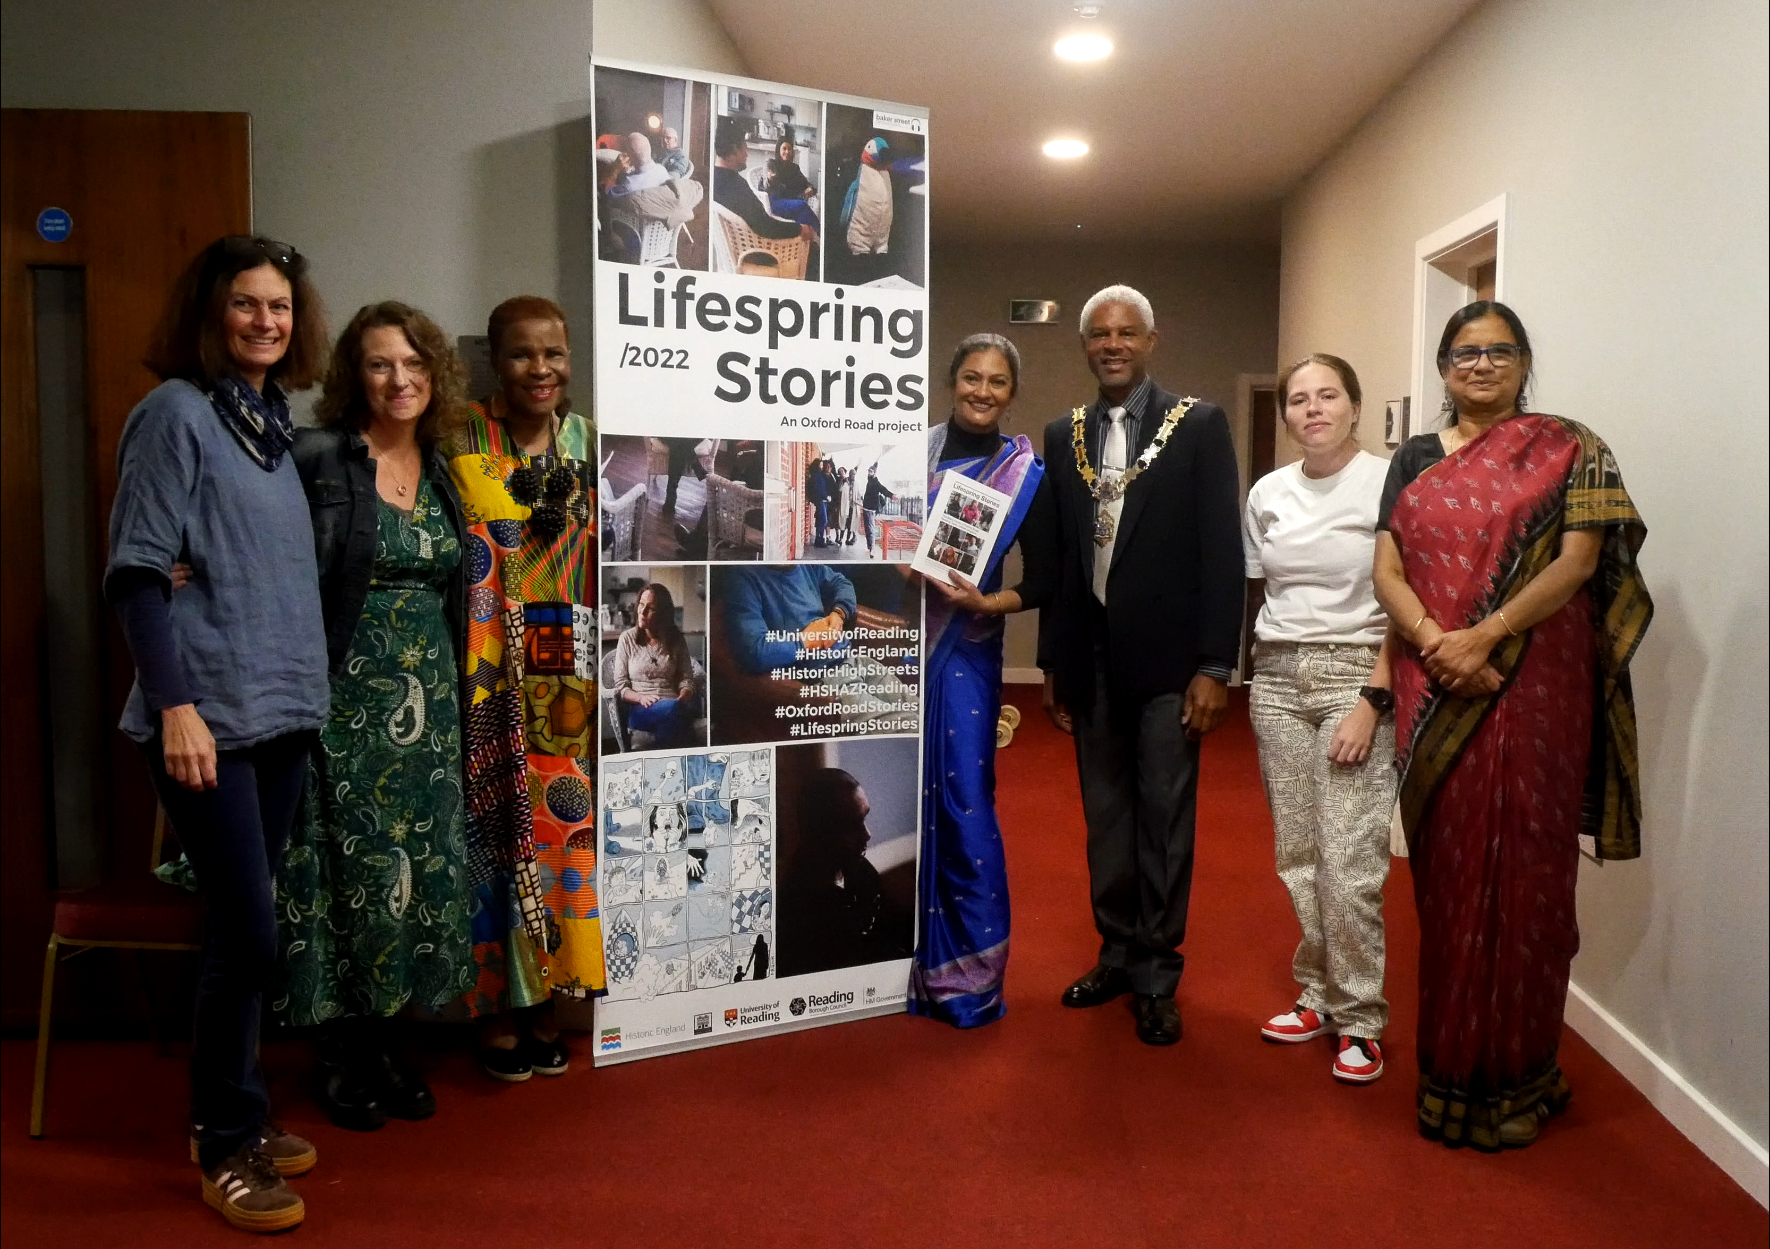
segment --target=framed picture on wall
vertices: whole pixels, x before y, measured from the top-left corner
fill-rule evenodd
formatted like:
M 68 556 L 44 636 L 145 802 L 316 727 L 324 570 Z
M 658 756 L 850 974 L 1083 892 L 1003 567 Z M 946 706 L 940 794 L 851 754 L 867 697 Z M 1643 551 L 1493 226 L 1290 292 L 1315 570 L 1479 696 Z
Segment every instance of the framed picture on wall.
M 1385 441 L 1388 446 L 1397 447 L 1409 436 L 1408 429 L 1409 403 L 1407 398 L 1387 401 L 1385 419 Z

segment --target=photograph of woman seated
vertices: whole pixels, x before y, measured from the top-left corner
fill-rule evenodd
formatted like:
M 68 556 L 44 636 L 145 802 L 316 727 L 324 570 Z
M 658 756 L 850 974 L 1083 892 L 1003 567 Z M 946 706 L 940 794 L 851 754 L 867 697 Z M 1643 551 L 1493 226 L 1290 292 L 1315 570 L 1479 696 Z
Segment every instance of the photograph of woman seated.
M 1429 1137 L 1486 1150 L 1531 1145 L 1543 1121 L 1566 1107 L 1572 1092 L 1557 1060 L 1572 962 L 1579 945 L 1575 898 L 1582 834 L 1599 860 L 1632 859 L 1641 855 L 1639 763 L 1628 666 L 1651 621 L 1652 604 L 1635 560 L 1647 532 L 1604 440 L 1576 420 L 1526 411 L 1534 359 L 1523 321 L 1503 303 L 1478 300 L 1450 316 L 1435 354 L 1453 424 L 1408 440 L 1391 460 L 1381 506 L 1374 569 L 1375 594 L 1405 642 L 1394 658 L 1394 688 L 1401 801 L 1420 923 L 1418 1126 Z
M 634 604 L 635 623 L 621 632 L 613 651 L 608 680 L 620 726 L 627 731 L 619 749 L 643 750 L 705 745 L 705 726 L 696 731 L 701 712 L 701 682 L 680 623 L 681 614 L 668 587 L 656 580 L 643 585 Z M 704 576 L 698 568 L 692 575 Z

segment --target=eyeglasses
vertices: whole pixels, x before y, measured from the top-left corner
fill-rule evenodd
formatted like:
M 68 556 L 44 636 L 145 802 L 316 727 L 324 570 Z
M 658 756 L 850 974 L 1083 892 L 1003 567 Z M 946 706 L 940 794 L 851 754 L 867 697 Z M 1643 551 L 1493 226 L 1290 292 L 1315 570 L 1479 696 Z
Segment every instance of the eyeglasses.
M 227 236 L 223 241 L 224 249 L 235 256 L 262 256 L 276 264 L 285 265 L 293 262 L 298 254 L 293 246 L 285 242 L 254 236 Z
M 1522 353 L 1515 344 L 1496 344 L 1486 348 L 1466 345 L 1453 348 L 1447 353 L 1451 362 L 1458 370 L 1469 371 L 1476 367 L 1484 355 L 1496 370 L 1508 369 L 1518 364 Z

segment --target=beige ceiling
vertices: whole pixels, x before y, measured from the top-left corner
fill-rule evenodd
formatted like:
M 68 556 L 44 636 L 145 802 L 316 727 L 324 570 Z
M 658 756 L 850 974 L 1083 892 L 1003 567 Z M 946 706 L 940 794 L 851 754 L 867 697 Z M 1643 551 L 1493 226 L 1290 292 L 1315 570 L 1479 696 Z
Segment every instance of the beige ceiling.
M 947 238 L 1149 237 L 1186 238 L 1275 238 L 1277 200 L 1348 132 L 1477 0 L 1106 0 L 1100 17 L 1082 21 L 1070 0 L 708 0 L 756 77 L 930 107 L 936 233 Z M 1105 32 L 1117 46 L 1112 58 L 1089 66 L 1060 62 L 1050 50 L 1059 35 L 1086 30 Z M 1060 134 L 1086 138 L 1093 150 L 1078 162 L 1058 163 L 1041 156 L 1042 142 Z

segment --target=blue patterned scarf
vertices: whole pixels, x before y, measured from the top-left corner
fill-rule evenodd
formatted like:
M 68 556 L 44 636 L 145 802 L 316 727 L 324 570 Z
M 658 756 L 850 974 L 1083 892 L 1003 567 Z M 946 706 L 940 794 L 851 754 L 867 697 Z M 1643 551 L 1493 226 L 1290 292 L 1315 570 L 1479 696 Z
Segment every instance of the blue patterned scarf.
M 225 375 L 216 379 L 215 388 L 207 394 L 213 408 L 252 459 L 267 472 L 274 472 L 293 442 L 294 430 L 287 399 L 274 383 L 267 382 L 262 393 L 237 376 Z

